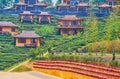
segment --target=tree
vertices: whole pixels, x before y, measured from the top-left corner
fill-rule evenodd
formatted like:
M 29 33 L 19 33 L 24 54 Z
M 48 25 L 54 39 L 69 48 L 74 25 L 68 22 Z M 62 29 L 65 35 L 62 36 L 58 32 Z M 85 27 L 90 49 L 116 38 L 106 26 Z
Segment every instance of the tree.
M 89 42 L 97 42 L 97 39 L 98 38 L 97 35 L 98 35 L 98 26 L 97 26 L 97 19 L 94 14 L 91 13 L 89 18 L 86 20 L 84 25 L 85 27 L 84 27 L 84 39 L 85 39 L 86 46 Z M 89 49 L 86 49 L 89 50 Z M 88 48 L 89 48 L 89 47 Z
M 110 14 L 110 16 L 108 17 L 108 19 L 107 19 L 107 23 L 106 23 L 106 34 L 105 36 L 107 41 L 108 41 L 108 45 L 109 46 L 108 49 L 111 49 L 111 50 L 113 57 L 112 60 L 115 60 L 115 46 L 113 45 L 112 44 L 110 45 L 110 40 L 112 40 L 112 37 L 114 37 L 114 39 L 118 39 L 118 33 L 119 33 L 119 24 L 120 24 L 118 16 L 117 16 L 118 12 L 116 11 Z M 113 30 L 112 28 L 114 28 Z M 114 33 L 112 34 L 112 33 Z M 111 47 L 110 47 L 111 46 Z

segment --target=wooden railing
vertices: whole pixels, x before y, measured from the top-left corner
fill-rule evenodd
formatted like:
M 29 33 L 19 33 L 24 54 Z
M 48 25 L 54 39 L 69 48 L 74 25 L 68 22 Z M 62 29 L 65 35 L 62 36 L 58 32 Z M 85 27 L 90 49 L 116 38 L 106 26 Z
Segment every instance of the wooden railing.
M 36 43 L 32 43 L 30 44 L 24 44 L 25 47 L 37 47 Z

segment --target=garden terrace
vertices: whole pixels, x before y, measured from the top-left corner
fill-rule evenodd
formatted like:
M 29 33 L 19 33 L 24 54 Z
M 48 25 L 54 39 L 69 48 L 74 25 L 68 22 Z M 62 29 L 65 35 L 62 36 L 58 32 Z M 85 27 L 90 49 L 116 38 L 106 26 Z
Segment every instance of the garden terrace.
M 71 72 L 80 74 L 84 75 L 89 76 L 100 79 L 108 79 L 109 78 L 114 79 L 118 79 L 120 76 L 120 70 L 118 69 L 111 68 L 107 67 L 104 67 L 96 65 L 89 64 L 87 63 L 88 64 L 83 63 L 79 63 L 67 61 L 38 61 L 40 60 L 36 61 L 33 63 L 33 66 L 34 68 L 43 69 L 58 70 Z
M 3 47 L 1 51 L 0 52 L 1 52 L 0 55 L 0 70 L 5 70 L 10 69 L 8 68 L 14 65 L 20 63 L 18 62 L 22 62 L 29 58 L 30 58 L 31 54 L 29 50 L 29 49 L 20 48 L 14 47 L 12 45 L 12 47 L 9 45 L 10 46 L 6 45 L 6 47 L 4 43 L 4 47 L 2 46 Z M 8 50 L 8 48 L 9 48 L 9 49 Z

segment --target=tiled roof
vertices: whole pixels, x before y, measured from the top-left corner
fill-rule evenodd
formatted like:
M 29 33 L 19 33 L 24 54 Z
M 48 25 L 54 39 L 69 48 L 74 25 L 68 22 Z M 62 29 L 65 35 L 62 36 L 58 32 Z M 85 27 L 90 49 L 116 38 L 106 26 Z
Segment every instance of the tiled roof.
M 38 3 L 33 5 L 40 6 L 47 6 L 47 4 L 42 3 Z
M 21 34 L 13 36 L 15 37 L 22 38 L 38 38 L 43 37 L 38 35 L 34 32 L 36 31 L 23 31 Z
M 76 6 L 83 6 L 88 7 L 89 6 L 88 3 L 80 3 Z
M 111 6 L 107 4 L 102 4 L 97 7 L 109 7 L 110 9 Z
M 35 15 L 29 11 L 25 11 L 22 13 L 19 14 L 22 15 L 22 14 L 25 15 Z
M 74 15 L 66 15 L 62 18 L 57 19 L 60 20 L 80 20 L 80 18 L 79 18 Z
M 40 12 L 42 13 L 38 15 L 50 15 L 52 14 L 48 14 L 48 12 Z
M 16 5 L 27 5 L 27 4 L 20 2 L 18 3 L 14 4 Z
M 62 3 L 57 6 L 71 6 L 65 3 Z
M 11 22 L 0 21 L 0 27 L 19 27 Z

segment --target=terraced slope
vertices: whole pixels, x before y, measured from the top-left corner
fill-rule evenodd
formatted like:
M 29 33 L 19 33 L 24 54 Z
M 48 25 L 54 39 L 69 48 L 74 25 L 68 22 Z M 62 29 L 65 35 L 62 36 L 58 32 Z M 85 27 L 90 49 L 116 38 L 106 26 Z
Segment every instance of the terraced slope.
M 71 72 L 80 74 L 96 78 L 101 79 L 120 79 L 120 69 L 113 68 L 100 66 L 96 65 L 81 63 L 66 61 L 35 61 L 34 64 L 33 68 L 34 66 L 34 68 L 45 69 L 58 70 Z
M 15 47 L 14 44 L 13 40 L 10 34 L 6 35 L 4 35 L 0 34 L 0 70 L 4 70 L 14 65 L 15 64 L 20 63 L 18 62 L 22 62 L 27 59 L 30 58 L 31 54 L 30 49 L 24 48 Z

